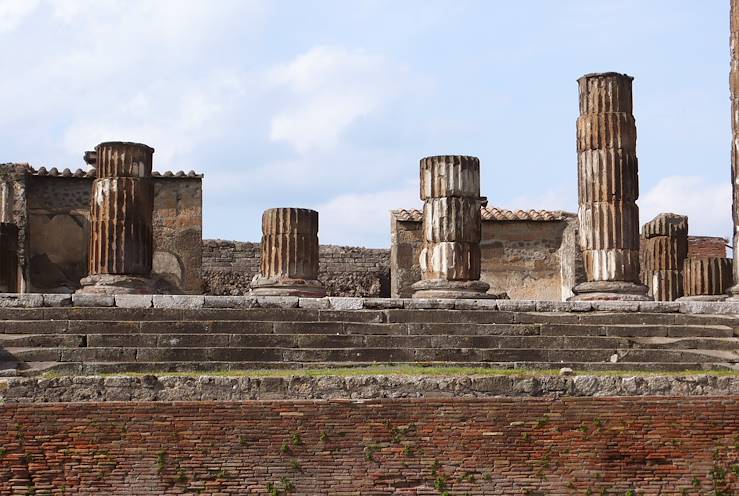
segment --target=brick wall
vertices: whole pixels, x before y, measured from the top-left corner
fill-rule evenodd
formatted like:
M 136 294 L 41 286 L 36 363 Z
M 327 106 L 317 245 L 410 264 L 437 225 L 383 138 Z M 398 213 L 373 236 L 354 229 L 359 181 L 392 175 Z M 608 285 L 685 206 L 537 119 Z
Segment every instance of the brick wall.
M 737 397 L 600 398 L 533 399 L 532 398 L 344 401 L 291 401 L 55 404 L 3 405 L 0 413 L 0 494 L 170 494 L 237 494 L 490 495 L 507 494 L 574 495 L 736 494 L 739 468 L 739 402 Z
M 389 296 L 389 250 L 329 245 L 321 245 L 319 251 L 319 279 L 323 282 L 330 296 Z M 251 279 L 259 271 L 261 248 L 259 243 L 218 240 L 203 240 L 203 269 L 205 290 L 206 294 L 223 295 L 242 295 L 248 292 Z
M 728 243 L 727 239 L 719 237 L 699 236 L 689 236 L 688 245 L 688 257 L 692 258 L 709 257 L 726 257 L 726 246 Z

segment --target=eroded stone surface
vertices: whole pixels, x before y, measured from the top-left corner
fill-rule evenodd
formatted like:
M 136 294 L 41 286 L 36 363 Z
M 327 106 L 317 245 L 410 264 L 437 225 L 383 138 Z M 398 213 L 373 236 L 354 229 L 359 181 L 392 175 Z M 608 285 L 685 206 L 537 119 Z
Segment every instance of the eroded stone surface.
M 92 186 L 90 205 L 90 236 L 88 258 L 88 277 L 81 281 L 83 292 L 114 294 L 151 292 L 146 290 L 149 285 L 146 281 L 152 270 L 153 250 L 152 227 L 154 188 L 151 176 L 153 149 L 144 144 L 115 142 L 105 142 L 96 147 L 97 176 Z M 116 276 L 135 276 L 129 280 L 122 282 L 116 280 Z
M 300 376 L 298 371 L 295 376 L 286 378 L 274 377 L 265 378 L 197 376 L 187 377 L 159 377 L 152 375 L 137 377 L 66 377 L 49 379 L 27 378 L 0 378 L 0 398 L 9 403 L 81 402 L 90 401 L 161 401 L 315 399 L 432 398 L 441 395 L 451 397 L 528 397 L 647 396 L 722 396 L 739 394 L 739 377 L 709 375 L 681 376 L 637 376 L 613 377 L 563 374 L 558 376 L 522 377 L 509 376 L 429 377 L 378 375 L 347 377 L 330 376 L 322 377 Z
M 318 252 L 319 248 L 318 237 L 318 212 L 309 209 L 293 208 L 275 208 L 264 211 L 262 219 L 262 249 L 260 273 L 254 277 L 251 283 L 252 293 L 259 296 L 285 296 L 318 297 L 325 296 L 326 292 L 318 278 Z
M 420 255 L 421 280 L 412 286 L 414 298 L 481 298 L 489 288 L 489 284 L 479 281 L 481 267 L 480 248 L 481 226 L 480 208 L 481 204 L 479 177 L 480 166 L 478 158 L 467 156 L 435 156 L 422 159 L 420 163 L 420 186 L 421 198 L 424 202 L 423 215 L 423 246 Z
M 662 213 L 643 226 L 643 239 L 642 281 L 649 289 L 649 293 L 656 301 L 673 301 L 682 296 L 684 292 L 683 281 L 683 267 L 688 251 L 688 217 L 670 213 Z
M 638 196 L 638 169 L 636 153 L 636 126 L 632 111 L 632 76 L 615 73 L 588 74 L 578 80 L 580 95 L 580 115 L 577 122 L 577 132 L 580 240 L 587 281 L 603 283 L 594 291 L 588 286 L 578 285 L 574 290 L 576 299 L 596 300 L 603 299 L 617 299 L 624 293 L 627 299 L 646 299 L 647 288 L 641 285 L 639 278 L 639 212 L 636 203 Z
M 701 299 L 701 297 L 712 297 L 717 296 L 724 297 L 727 293 L 732 285 L 733 279 L 732 260 L 728 258 L 710 257 L 702 258 L 687 258 L 684 262 L 684 292 L 685 298 L 692 298 Z

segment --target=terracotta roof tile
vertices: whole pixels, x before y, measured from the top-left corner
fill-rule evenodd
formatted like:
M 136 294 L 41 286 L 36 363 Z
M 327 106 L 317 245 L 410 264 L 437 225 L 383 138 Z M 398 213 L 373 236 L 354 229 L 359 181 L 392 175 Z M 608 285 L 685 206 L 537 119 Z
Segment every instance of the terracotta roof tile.
M 559 221 L 576 217 L 576 214 L 559 210 L 560 211 L 536 210 L 510 210 L 494 207 L 481 207 L 481 215 L 483 220 L 496 221 L 535 221 L 539 222 L 552 221 Z M 391 211 L 393 216 L 396 220 L 404 221 L 422 222 L 422 211 L 417 209 L 400 209 Z

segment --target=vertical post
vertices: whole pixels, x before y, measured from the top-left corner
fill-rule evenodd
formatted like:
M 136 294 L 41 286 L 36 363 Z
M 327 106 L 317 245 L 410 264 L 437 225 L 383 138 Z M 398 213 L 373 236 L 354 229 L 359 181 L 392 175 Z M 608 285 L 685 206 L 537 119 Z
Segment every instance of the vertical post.
M 673 301 L 683 295 L 683 268 L 684 262 L 687 257 L 688 243 L 688 217 L 667 213 L 662 213 L 643 226 L 643 242 L 642 279 L 644 284 L 649 287 L 649 293 L 656 301 Z
M 730 85 L 732 135 L 731 158 L 731 174 L 733 203 L 732 207 L 733 225 L 733 279 L 736 284 L 731 287 L 728 292 L 732 300 L 739 300 L 739 264 L 737 260 L 737 255 L 739 239 L 739 0 L 731 0 L 730 9 L 730 75 L 729 79 Z
M 318 212 L 313 210 L 297 208 L 275 208 L 264 211 L 262 218 L 262 233 L 260 273 L 253 278 L 251 285 L 252 294 L 266 296 L 284 296 L 323 297 L 327 293 L 318 278 L 319 267 Z
M 721 301 L 727 298 L 726 294 L 733 282 L 732 259 L 719 257 L 702 257 L 698 258 L 686 258 L 684 266 L 684 296 L 679 300 L 696 301 Z
M 489 285 L 479 280 L 481 268 L 480 251 L 481 226 L 480 169 L 479 159 L 474 156 L 430 156 L 420 161 L 420 197 L 424 201 L 423 214 L 423 228 L 424 244 L 420 257 L 422 280 L 413 285 L 413 298 L 485 298 Z
M 122 293 L 151 293 L 153 286 L 149 278 L 152 266 L 153 248 L 152 223 L 154 190 L 151 178 L 153 148 L 143 144 L 122 142 L 104 142 L 96 147 L 97 161 L 96 178 L 93 183 L 91 197 L 89 250 L 88 261 L 88 276 L 81 281 L 83 287 L 80 291 L 86 293 L 117 294 Z
M 640 283 L 639 256 L 639 211 L 636 202 L 638 198 L 638 166 L 636 152 L 636 126 L 632 111 L 632 76 L 616 73 L 588 74 L 578 80 L 580 97 L 580 115 L 577 121 L 578 179 L 579 193 L 579 234 L 587 281 L 573 288 L 574 300 L 646 300 L 648 288 Z

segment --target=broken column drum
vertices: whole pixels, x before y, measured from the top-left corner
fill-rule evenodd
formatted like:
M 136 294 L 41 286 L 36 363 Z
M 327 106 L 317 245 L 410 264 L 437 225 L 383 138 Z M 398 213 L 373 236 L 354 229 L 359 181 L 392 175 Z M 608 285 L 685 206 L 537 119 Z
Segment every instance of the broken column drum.
M 481 228 L 480 167 L 479 158 L 468 156 L 433 156 L 420 160 L 420 197 L 424 201 L 423 214 L 423 225 L 424 243 L 420 257 L 422 280 L 413 285 L 413 298 L 476 298 L 485 297 L 490 285 L 480 281 L 481 258 L 480 249 Z
M 732 132 L 731 161 L 732 194 L 733 198 L 732 212 L 733 220 L 733 246 L 737 248 L 739 241 L 739 0 L 731 0 L 730 21 L 730 85 Z M 737 250 L 735 249 L 733 255 L 733 280 L 739 284 L 739 266 Z M 728 290 L 732 300 L 739 299 L 739 285 L 734 285 Z
M 656 301 L 673 301 L 683 295 L 683 265 L 687 256 L 688 246 L 688 217 L 667 213 L 662 213 L 643 226 L 642 235 L 643 239 L 642 254 L 642 282 L 649 287 L 649 293 Z
M 578 179 L 579 207 L 579 234 L 586 277 L 586 281 L 573 288 L 574 300 L 646 300 L 648 288 L 640 282 L 639 249 L 639 211 L 636 202 L 638 198 L 638 166 L 636 152 L 636 126 L 632 111 L 632 77 L 617 73 L 588 74 L 578 80 L 580 97 L 580 115 L 577 121 Z
M 275 208 L 264 211 L 262 218 L 262 233 L 260 273 L 253 278 L 251 285 L 251 292 L 256 295 L 318 297 L 324 297 L 326 292 L 318 278 L 319 265 L 318 212 L 313 210 L 297 208 Z
M 726 299 L 727 293 L 733 282 L 732 259 L 720 257 L 687 258 L 684 263 L 684 297 L 680 298 L 682 300 L 719 301 Z
M 106 142 L 96 146 L 96 178 L 92 184 L 90 219 L 90 234 L 88 260 L 88 277 L 82 279 L 82 292 L 107 294 L 128 293 L 152 293 L 152 284 L 149 278 L 152 267 L 153 246 L 152 225 L 154 186 L 151 178 L 153 149 L 145 144 L 121 142 Z

